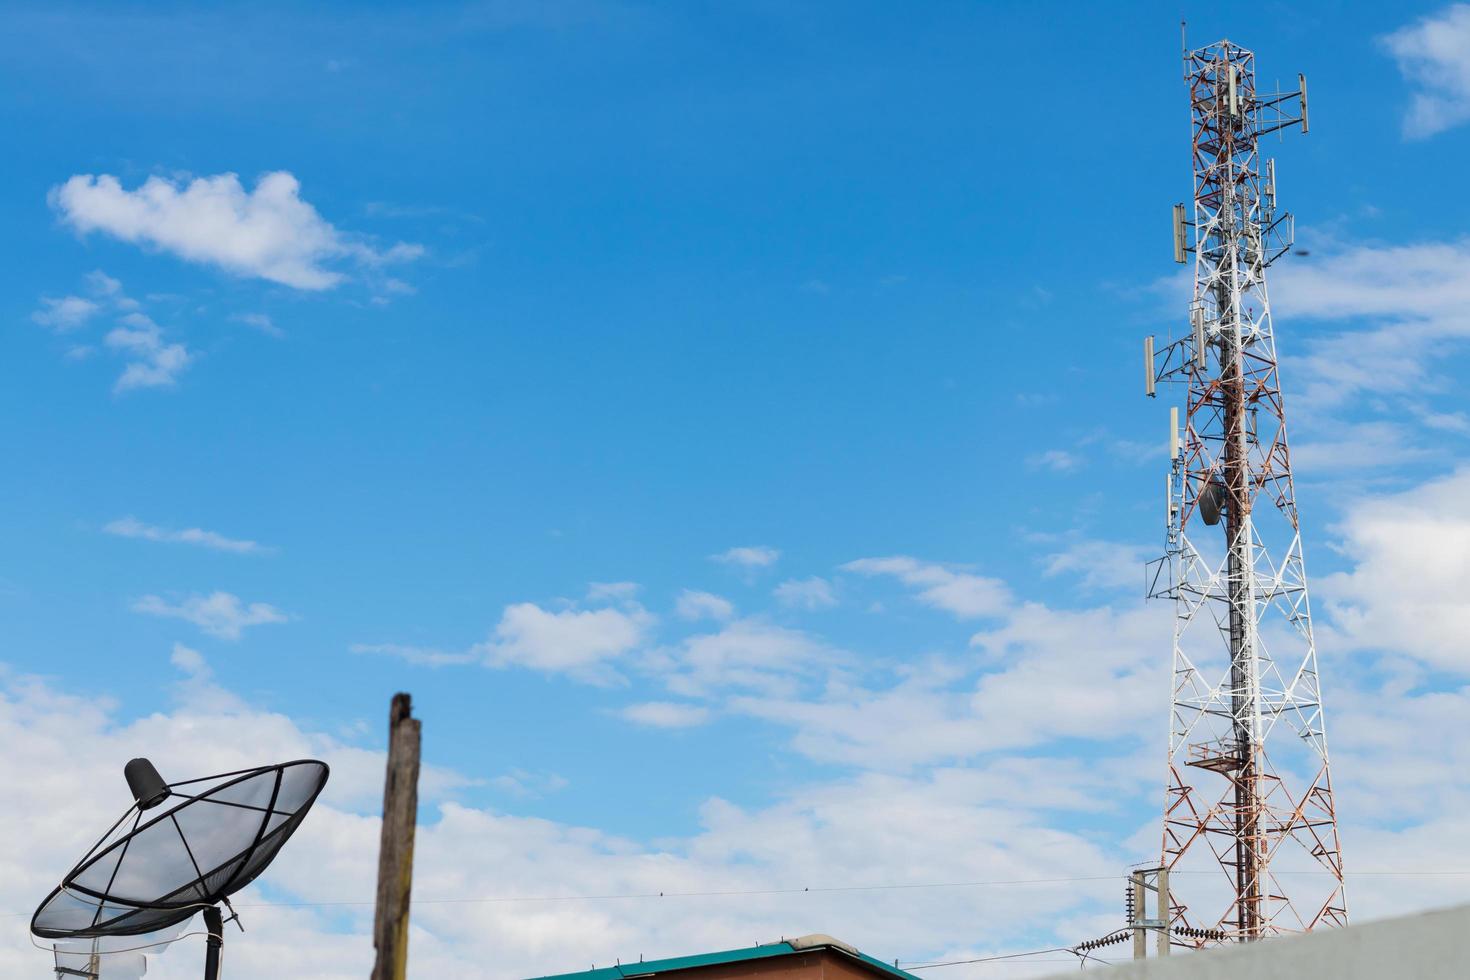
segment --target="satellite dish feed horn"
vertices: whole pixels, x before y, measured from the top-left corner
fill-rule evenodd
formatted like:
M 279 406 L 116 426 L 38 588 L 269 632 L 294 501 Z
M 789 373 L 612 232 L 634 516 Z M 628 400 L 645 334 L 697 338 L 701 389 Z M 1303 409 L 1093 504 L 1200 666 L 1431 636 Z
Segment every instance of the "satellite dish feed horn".
M 168 787 L 152 763 L 147 758 L 134 758 L 127 763 L 124 770 L 125 777 L 140 810 L 150 809 L 162 802 L 169 794 Z
M 65 941 L 152 937 L 117 953 L 165 944 L 177 937 L 160 938 L 160 932 L 183 924 L 203 909 L 206 929 L 206 980 L 217 980 L 220 963 L 224 921 L 218 905 L 229 907 L 229 896 L 257 879 L 300 825 L 328 779 L 329 767 L 319 760 L 300 760 L 166 784 L 148 759 L 133 759 L 125 766 L 125 776 L 136 802 L 81 859 L 39 906 L 31 921 L 31 933 L 44 939 Z

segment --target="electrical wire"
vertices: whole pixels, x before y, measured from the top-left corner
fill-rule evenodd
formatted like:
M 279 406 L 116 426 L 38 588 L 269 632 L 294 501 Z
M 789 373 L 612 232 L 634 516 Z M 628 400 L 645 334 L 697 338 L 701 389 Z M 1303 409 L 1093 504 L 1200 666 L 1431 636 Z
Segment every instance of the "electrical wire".
M 673 891 L 576 895 L 524 896 L 495 896 L 452 898 L 413 898 L 413 905 L 497 904 L 742 897 L 984 887 L 1060 884 L 1096 881 L 1127 880 L 1124 875 L 1107 875 L 1012 879 L 835 886 L 816 886 L 741 890 Z M 375 899 L 321 901 L 239 903 L 236 907 L 244 909 L 349 907 L 374 905 Z M 1443 871 L 1351 871 L 1346 877 L 1470 877 L 1470 870 L 1447 870 Z M 1290 874 L 1312 875 L 1331 874 L 1326 871 L 1272 871 L 1276 875 Z M 1203 871 L 1176 871 L 1175 875 L 1213 875 L 1219 872 Z M 0 913 L 3 918 L 26 916 L 27 912 Z
M 1012 960 L 1058 952 L 1074 952 L 1069 947 L 1054 947 L 1034 951 L 1018 953 L 997 955 L 970 959 L 906 965 L 900 967 L 905 970 L 918 970 Z
M 982 966 L 1026 966 L 1039 963 L 1066 963 L 1073 964 L 1077 963 L 1081 953 L 1071 958 L 1055 957 L 1031 959 L 1003 960 L 989 961 L 985 960 L 971 961 L 960 961 L 954 965 L 973 962 Z M 1088 955 L 1086 959 L 1105 964 L 1111 965 L 1128 961 L 1122 960 L 1110 960 Z M 915 969 L 920 969 L 924 967 L 911 967 L 900 965 L 900 969 L 906 970 Z
M 511 896 L 429 899 L 413 899 L 414 904 L 476 904 L 531 903 L 574 901 L 633 900 L 672 898 L 739 897 L 951 888 L 1007 886 L 1113 880 L 1117 875 L 1045 878 L 885 884 L 841 886 L 815 886 L 745 890 L 673 891 L 587 895 Z M 370 899 L 326 902 L 240 904 L 240 908 L 346 906 L 375 904 Z
M 414 905 L 535 903 L 676 898 L 737 897 L 901 890 L 1004 886 L 1112 880 L 1120 876 L 1114 875 L 1045 878 L 907 883 L 841 886 L 815 886 L 743 890 L 671 891 L 577 895 L 468 897 L 462 898 L 413 898 Z M 238 903 L 238 909 L 372 906 L 376 899 L 303 902 L 272 902 Z M 0 913 L 4 917 L 23 916 L 29 912 Z
M 170 945 L 184 939 L 199 936 L 209 937 L 210 933 L 193 931 L 180 934 L 169 939 L 156 941 L 137 946 L 114 949 L 87 951 L 99 956 L 106 956 L 129 952 L 142 951 Z M 60 948 L 55 944 L 68 940 L 55 940 L 51 946 L 42 945 L 32 935 L 29 940 L 34 947 L 49 953 L 60 953 L 64 955 L 86 955 L 81 951 L 77 951 Z
M 899 968 L 908 971 L 932 969 L 964 965 L 1027 965 L 1037 963 L 1077 963 L 1084 970 L 1088 960 L 1111 966 L 1118 961 L 1105 959 L 1074 947 L 1055 947 L 1033 951 L 933 963 L 899 964 Z M 1060 958 L 1040 959 L 1032 958 L 1059 952 L 1071 953 L 1075 959 Z

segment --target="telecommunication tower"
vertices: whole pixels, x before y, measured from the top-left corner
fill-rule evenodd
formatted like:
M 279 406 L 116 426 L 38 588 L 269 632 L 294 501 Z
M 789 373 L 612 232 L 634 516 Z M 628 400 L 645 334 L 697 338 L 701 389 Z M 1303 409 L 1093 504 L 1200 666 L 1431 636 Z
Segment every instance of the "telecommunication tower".
M 1182 203 L 1174 207 L 1174 254 L 1180 264 L 1193 255 L 1194 283 L 1186 330 L 1166 346 L 1145 341 L 1147 395 L 1168 381 L 1186 388 L 1183 419 L 1171 408 L 1167 551 L 1152 567 L 1150 597 L 1174 601 L 1173 690 L 1161 864 L 1173 881 L 1164 929 L 1176 944 L 1198 946 L 1219 941 L 1252 941 L 1283 933 L 1345 924 L 1347 917 L 1318 669 L 1265 270 L 1292 247 L 1292 218 L 1277 209 L 1275 164 L 1259 155 L 1261 137 L 1293 127 L 1308 128 L 1306 80 L 1290 93 L 1258 91 L 1254 53 L 1225 40 L 1184 53 L 1190 99 L 1194 180 L 1192 216 Z

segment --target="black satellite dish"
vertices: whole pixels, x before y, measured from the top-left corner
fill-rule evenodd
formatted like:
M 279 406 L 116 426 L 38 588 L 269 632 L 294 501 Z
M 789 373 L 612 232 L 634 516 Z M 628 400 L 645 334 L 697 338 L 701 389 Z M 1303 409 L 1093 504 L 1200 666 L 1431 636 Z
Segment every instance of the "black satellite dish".
M 208 934 L 205 978 L 217 978 L 224 921 L 218 905 L 259 876 L 302 822 L 329 777 L 328 765 L 316 760 L 301 760 L 166 784 L 148 759 L 133 759 L 124 770 L 136 802 L 62 880 L 35 912 L 30 927 L 35 936 L 58 941 L 147 935 L 184 922 L 202 909 Z

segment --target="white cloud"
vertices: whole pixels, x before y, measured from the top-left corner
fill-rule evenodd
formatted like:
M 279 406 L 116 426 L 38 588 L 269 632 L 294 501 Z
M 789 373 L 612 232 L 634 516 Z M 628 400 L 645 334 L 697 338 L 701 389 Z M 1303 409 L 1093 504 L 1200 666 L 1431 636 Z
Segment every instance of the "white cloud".
M 216 532 L 198 528 L 172 529 L 143 523 L 133 516 L 127 516 L 107 523 L 103 529 L 105 533 L 128 538 L 136 538 L 153 541 L 190 544 L 211 549 L 244 554 L 266 551 L 256 541 L 230 538 Z
M 1457 3 L 1382 38 L 1383 42 L 1396 59 L 1401 72 L 1416 89 L 1403 124 L 1405 135 L 1411 138 L 1425 138 L 1470 120 L 1470 5 Z
M 780 550 L 767 546 L 743 546 L 733 547 L 722 553 L 710 556 L 712 561 L 749 568 L 764 568 L 772 565 L 780 558 Z
M 87 323 L 100 309 L 100 305 L 89 299 L 72 295 L 61 298 L 41 297 L 42 308 L 31 314 L 32 321 L 60 332 L 68 332 L 79 328 Z
M 684 696 L 703 696 L 730 688 L 762 691 L 770 694 L 791 695 L 802 678 L 813 676 L 842 662 L 846 656 L 808 633 L 776 626 L 758 619 L 744 619 L 730 623 L 713 633 L 696 634 L 685 638 L 680 644 L 653 651 L 644 659 L 643 668 L 660 677 L 672 692 Z
M 171 652 L 170 662 L 182 671 L 191 676 L 202 676 L 207 675 L 208 667 L 202 655 L 198 651 L 175 642 Z
M 1292 451 L 1292 466 L 1298 474 L 1333 474 L 1346 471 L 1355 474 L 1361 474 L 1369 470 L 1388 470 L 1431 457 L 1436 451 L 1417 444 L 1414 430 L 1404 424 L 1389 421 L 1349 422 L 1335 420 L 1322 422 L 1312 427 L 1312 437 L 1298 442 Z
M 305 290 L 330 289 L 347 277 L 331 266 L 345 259 L 372 268 L 419 257 L 422 247 L 401 243 L 381 251 L 335 228 L 301 197 L 299 181 L 286 171 L 263 174 L 252 191 L 247 191 L 234 173 L 192 179 L 186 184 L 155 176 L 130 192 L 113 175 L 75 175 L 51 192 L 51 203 L 78 233 L 102 232 L 127 242 L 157 248 L 189 261 L 220 267 L 236 275 L 254 277 Z
M 285 623 L 290 618 L 274 606 L 260 602 L 246 604 L 230 592 L 216 591 L 206 596 L 191 595 L 176 603 L 168 601 L 157 595 L 146 595 L 137 600 L 132 607 L 135 611 L 156 616 L 181 619 L 191 623 L 209 635 L 231 640 L 238 640 L 245 629 L 258 625 Z
M 726 620 L 734 616 L 734 606 L 729 600 L 709 592 L 684 589 L 676 599 L 676 614 L 681 618 L 688 620 L 697 620 L 707 618 L 718 620 Z
M 997 627 L 976 633 L 970 643 L 983 659 L 927 660 L 906 666 L 898 683 L 889 687 L 860 687 L 828 682 L 817 698 L 802 698 L 790 685 L 763 696 L 740 696 L 728 702 L 728 709 L 793 728 L 792 748 L 816 761 L 870 768 L 904 770 L 923 765 L 970 763 L 988 753 L 1042 748 L 1063 740 L 1084 739 L 1099 747 L 1120 741 L 1117 751 L 1128 755 L 1147 748 L 1163 722 L 1171 639 L 1169 609 L 1159 606 L 1119 611 L 1107 607 L 1070 611 L 1027 602 L 1013 609 Z
M 982 722 L 991 746 L 1020 746 L 1070 738 L 1103 739 L 1153 737 L 1160 733 L 1168 689 L 1168 666 L 1172 657 L 1171 608 L 1161 603 L 1145 605 L 1140 599 L 1129 608 L 1057 609 L 1028 601 L 1014 610 L 1000 626 L 974 634 L 970 644 L 1003 668 L 981 676 L 969 706 Z
M 350 652 L 357 654 L 370 654 L 391 656 L 414 665 L 435 667 L 476 663 L 483 659 L 482 655 L 474 649 L 461 652 L 445 651 L 440 649 L 392 643 L 382 644 L 359 644 L 349 646 Z
M 1353 559 L 1351 569 L 1319 579 L 1318 593 L 1324 598 L 1335 645 L 1408 654 L 1441 669 L 1470 674 L 1470 604 L 1465 597 L 1470 586 L 1470 468 L 1397 495 L 1365 499 L 1349 506 L 1338 529 L 1342 536 L 1340 548 Z
M 920 601 L 963 618 L 993 616 L 1003 612 L 1011 602 L 1009 590 L 1000 580 L 957 570 L 941 564 L 923 562 L 908 556 L 860 559 L 841 565 L 842 570 L 870 576 L 882 575 L 895 577 L 905 584 L 918 589 Z
M 1329 241 L 1324 248 L 1314 249 L 1310 258 L 1284 262 L 1273 270 L 1273 308 L 1289 317 L 1337 318 L 1385 315 L 1397 319 L 1437 319 L 1458 314 L 1462 324 L 1470 320 L 1464 306 L 1470 298 L 1470 284 L 1464 279 L 1470 266 L 1470 240 L 1463 239 L 1452 242 L 1424 242 L 1401 245 L 1338 245 Z
M 628 705 L 618 712 L 621 717 L 636 724 L 659 728 L 680 728 L 695 727 L 703 724 L 709 719 L 709 709 L 696 704 L 662 701 L 654 701 Z
M 774 597 L 783 605 L 794 608 L 801 608 L 811 611 L 829 608 L 837 605 L 838 601 L 831 582 L 821 577 L 814 576 L 804 579 L 783 581 L 773 592 Z
M 490 780 L 490 785 L 518 799 L 526 800 L 537 799 L 556 792 L 567 787 L 570 783 L 566 778 L 556 773 L 546 772 L 536 773 L 517 768 Z
M 1460 434 L 1470 434 L 1470 416 L 1461 411 L 1440 412 L 1420 406 L 1415 406 L 1413 410 L 1418 421 L 1429 428 Z
M 588 592 L 588 599 L 594 601 L 621 600 L 631 600 L 640 590 L 640 586 L 633 582 L 621 581 L 623 582 L 595 582 L 590 584 Z
M 904 770 L 919 765 L 973 758 L 986 747 L 989 732 L 968 708 L 966 694 L 946 690 L 920 679 L 906 682 L 885 690 L 845 689 L 814 701 L 791 696 L 732 698 L 728 710 L 792 728 L 792 749 L 818 762 L 870 769 Z
M 520 667 L 547 673 L 563 673 L 586 683 L 605 685 L 622 680 L 615 663 L 644 644 L 657 619 L 629 597 L 638 589 L 631 583 L 593 583 L 590 599 L 620 599 L 619 608 L 549 610 L 530 602 L 507 605 L 490 638 L 463 651 L 394 643 L 355 644 L 350 647 L 352 653 L 392 656 L 415 665 L 439 666 L 480 663 L 492 668 Z
M 89 288 L 94 294 L 108 298 L 129 308 L 136 305 L 136 301 L 127 298 L 123 291 L 122 282 L 100 270 L 94 270 L 86 275 L 85 279 Z
M 285 336 L 285 332 L 277 326 L 269 315 L 260 313 L 235 314 L 231 319 L 249 326 L 258 331 L 272 337 L 280 338 Z
M 104 341 L 107 346 L 124 354 L 130 360 L 114 386 L 114 391 L 121 392 L 137 388 L 168 386 L 175 384 L 178 376 L 192 361 L 192 355 L 183 345 L 164 343 L 159 326 L 141 312 L 126 314 L 122 321 L 123 325 L 116 327 L 105 336 Z
M 1112 589 L 1131 589 L 1141 595 L 1144 589 L 1145 564 L 1150 558 L 1158 557 L 1142 546 L 1094 539 L 1076 539 L 1068 541 L 1062 549 L 1048 554 L 1043 558 L 1043 572 L 1045 576 L 1071 575 L 1076 576 L 1083 588 L 1091 590 Z
M 169 661 L 184 677 L 176 685 L 175 691 L 176 697 L 189 703 L 193 708 L 223 716 L 246 710 L 245 702 L 217 684 L 207 661 L 200 652 L 181 643 L 173 643 Z
M 640 608 L 548 611 L 532 603 L 518 603 L 506 607 L 490 641 L 480 647 L 487 664 L 493 667 L 518 666 L 545 672 L 565 672 L 589 681 L 606 682 L 612 675 L 608 664 L 641 645 L 653 622 L 653 617 Z
M 165 342 L 162 329 L 140 309 L 140 304 L 126 295 L 121 282 L 97 269 L 84 277 L 88 290 L 96 300 L 71 295 L 62 300 L 42 298 L 45 309 L 32 314 L 33 320 L 63 332 L 79 329 L 105 309 L 120 315 L 116 326 L 103 337 L 103 344 L 128 361 L 114 386 L 115 393 L 137 388 L 170 386 L 176 383 L 179 374 L 189 366 L 195 355 L 182 344 Z M 65 354 L 70 359 L 82 359 L 94 352 L 92 344 L 75 344 Z
M 1060 449 L 1052 449 L 1027 457 L 1027 464 L 1034 468 L 1040 468 L 1059 473 L 1069 472 L 1081 465 L 1081 459 L 1073 452 Z

